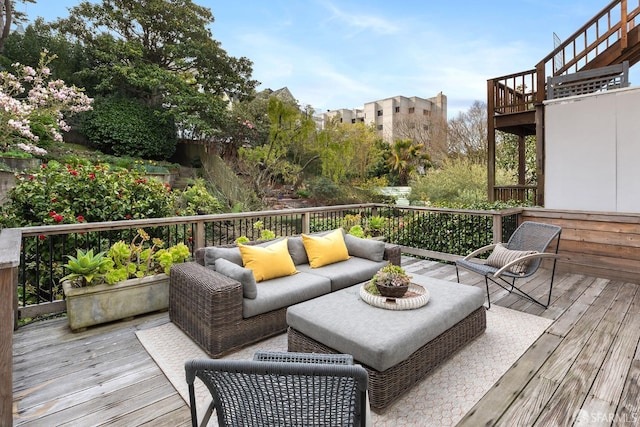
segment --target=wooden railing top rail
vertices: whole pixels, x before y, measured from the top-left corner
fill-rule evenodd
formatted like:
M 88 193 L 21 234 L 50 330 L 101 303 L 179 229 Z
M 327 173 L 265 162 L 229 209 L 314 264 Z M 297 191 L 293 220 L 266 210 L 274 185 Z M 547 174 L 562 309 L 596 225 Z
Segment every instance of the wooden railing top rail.
M 249 212 L 202 215 L 119 221 L 37 226 L 25 227 L 16 229 L 25 237 L 30 237 L 42 235 L 52 235 L 76 233 L 81 232 L 118 230 L 178 224 L 189 224 L 247 218 L 287 216 L 298 214 L 335 212 L 372 208 L 383 208 L 406 209 L 447 213 L 463 213 L 473 215 L 502 214 L 507 215 L 519 212 L 518 208 L 503 210 L 473 210 L 410 206 L 396 206 L 374 203 L 362 204 L 340 205 L 335 206 L 278 210 L 255 211 Z
M 520 72 L 502 76 L 496 77 L 488 80 L 490 81 L 494 81 L 498 82 L 515 78 L 528 75 L 532 75 L 536 73 L 536 68 Z

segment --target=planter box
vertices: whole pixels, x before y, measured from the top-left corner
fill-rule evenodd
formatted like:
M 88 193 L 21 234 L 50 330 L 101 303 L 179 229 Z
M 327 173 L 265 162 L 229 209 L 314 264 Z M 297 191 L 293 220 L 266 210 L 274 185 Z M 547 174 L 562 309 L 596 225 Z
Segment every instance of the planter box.
M 168 308 L 169 286 L 169 276 L 165 274 L 159 274 L 138 279 L 131 279 L 111 285 L 105 284 L 80 288 L 73 288 L 69 282 L 63 282 L 63 289 L 66 297 L 67 315 L 71 329 L 75 331 L 84 329 L 90 326 L 128 318 L 138 315 Z

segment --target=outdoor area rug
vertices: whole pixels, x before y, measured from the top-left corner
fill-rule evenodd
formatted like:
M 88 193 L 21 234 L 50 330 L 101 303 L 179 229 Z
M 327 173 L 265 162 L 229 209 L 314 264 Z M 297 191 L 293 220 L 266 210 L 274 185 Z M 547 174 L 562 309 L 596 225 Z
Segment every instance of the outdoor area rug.
M 551 320 L 494 305 L 487 312 L 487 329 L 483 334 L 440 366 L 397 401 L 383 414 L 371 413 L 373 426 L 454 426 L 551 324 Z M 191 358 L 207 358 L 206 353 L 170 322 L 164 325 L 136 332 L 139 340 L 185 401 L 189 403 L 188 390 L 185 378 L 184 363 Z M 252 359 L 256 350 L 287 351 L 286 334 L 282 334 L 241 350 L 224 358 L 229 359 Z M 201 399 L 198 403 L 198 415 L 202 415 L 210 400 L 210 396 L 205 386 L 198 380 L 195 394 Z M 218 425 L 214 414 L 209 425 Z

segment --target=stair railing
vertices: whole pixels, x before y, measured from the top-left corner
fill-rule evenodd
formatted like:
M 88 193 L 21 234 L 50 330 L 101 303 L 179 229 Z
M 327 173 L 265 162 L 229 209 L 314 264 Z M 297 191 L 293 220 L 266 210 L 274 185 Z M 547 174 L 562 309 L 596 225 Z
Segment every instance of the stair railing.
M 640 2 L 631 10 L 627 9 L 629 0 L 615 0 L 610 3 L 582 27 L 569 37 L 536 65 L 536 70 L 538 87 L 544 87 L 546 76 L 557 76 L 577 72 L 584 69 L 590 61 L 615 44 L 619 42 L 619 49 L 624 50 L 627 46 L 627 33 L 636 26 L 636 19 L 640 14 Z M 538 91 L 536 99 L 539 103 L 545 99 L 545 91 Z

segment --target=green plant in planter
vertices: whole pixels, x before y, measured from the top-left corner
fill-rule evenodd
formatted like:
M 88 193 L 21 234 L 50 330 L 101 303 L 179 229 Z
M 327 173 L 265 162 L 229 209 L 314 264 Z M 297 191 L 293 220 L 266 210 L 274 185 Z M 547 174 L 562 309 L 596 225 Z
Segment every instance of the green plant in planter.
M 108 256 L 113 260 L 114 268 L 105 275 L 106 282 L 111 284 L 131 278 L 139 278 L 150 275 L 162 273 L 168 274 L 173 263 L 182 262 L 189 258 L 190 252 L 187 246 L 183 243 L 179 243 L 171 247 L 163 249 L 164 244 L 161 240 L 156 238 L 152 239 L 143 229 L 139 229 L 137 234 L 129 245 L 122 240 L 113 244 L 108 252 Z
M 348 234 L 355 236 L 356 237 L 363 238 L 367 237 L 365 235 L 364 229 L 359 225 L 354 225 L 348 230 Z
M 102 252 L 94 255 L 92 249 L 86 253 L 79 249 L 77 257 L 68 256 L 70 262 L 63 266 L 72 272 L 61 280 L 72 280 L 77 288 L 105 282 L 111 284 L 133 278 L 139 278 L 151 275 L 163 273 L 168 274 L 173 263 L 183 262 L 189 258 L 190 252 L 187 246 L 182 242 L 168 248 L 161 248 L 165 244 L 159 239 L 153 239 L 141 228 L 129 245 L 123 241 L 115 242 L 106 253 Z
M 381 234 L 384 226 L 385 224 L 385 218 L 380 216 L 372 216 L 368 218 L 367 227 L 373 236 L 377 236 Z
M 83 287 L 91 285 L 94 279 L 98 279 L 94 283 L 103 281 L 105 276 L 109 270 L 113 268 L 113 260 L 107 257 L 104 251 L 94 254 L 92 249 L 86 252 L 79 248 L 75 257 L 68 255 L 69 262 L 63 266 L 72 273 L 62 278 L 62 281 L 68 280 L 74 283 L 76 287 Z

